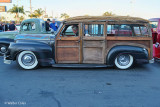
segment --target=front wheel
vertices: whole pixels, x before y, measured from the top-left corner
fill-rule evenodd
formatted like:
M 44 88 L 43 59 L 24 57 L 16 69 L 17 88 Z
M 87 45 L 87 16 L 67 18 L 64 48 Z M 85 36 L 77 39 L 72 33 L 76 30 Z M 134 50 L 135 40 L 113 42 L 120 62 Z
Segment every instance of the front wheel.
M 115 62 L 115 66 L 119 69 L 124 69 L 122 70 L 128 69 L 133 65 L 134 61 L 134 59 L 132 55 L 128 54 L 119 54 L 115 59 L 114 64 Z
M 17 62 L 20 67 L 27 70 L 36 69 L 34 68 L 38 67 L 38 61 L 36 56 L 33 52 L 29 51 L 24 51 L 20 53 L 17 57 Z

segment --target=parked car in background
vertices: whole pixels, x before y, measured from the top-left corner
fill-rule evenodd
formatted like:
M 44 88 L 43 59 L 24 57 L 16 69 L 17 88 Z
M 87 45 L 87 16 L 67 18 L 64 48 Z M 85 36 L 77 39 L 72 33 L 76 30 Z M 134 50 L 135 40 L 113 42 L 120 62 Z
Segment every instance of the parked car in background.
M 47 41 L 50 40 L 51 37 L 49 36 L 54 36 L 51 33 L 51 32 L 46 31 L 45 21 L 41 19 L 26 19 L 28 20 L 24 20 L 21 24 L 22 25 L 16 25 L 17 29 L 20 29 L 16 31 L 0 32 L 0 55 L 4 55 L 8 50 L 8 46 L 10 45 L 10 42 L 14 42 L 16 40 L 28 39 L 29 40 L 36 40 L 40 41 L 43 40 Z M 60 24 L 60 21 L 58 21 L 57 24 Z M 17 27 L 20 26 L 20 28 Z
M 57 33 L 55 34 L 55 38 L 48 38 L 47 42 L 40 42 L 35 40 L 27 39 L 27 37 L 31 38 L 40 37 L 46 40 L 46 36 L 42 34 L 32 34 L 22 35 L 21 37 L 26 39 L 19 40 L 21 39 L 15 41 L 11 43 L 7 52 L 4 59 L 4 63 L 10 64 L 11 62 L 16 60 L 19 66 L 25 69 L 34 69 L 39 66 L 68 67 L 103 67 L 114 66 L 120 69 L 129 69 L 133 64 L 138 62 L 145 63 L 153 63 L 152 56 L 153 43 L 152 38 L 151 29 L 149 25 L 149 21 L 145 20 L 141 18 L 132 17 L 116 16 L 104 17 L 106 16 L 84 16 L 80 17 L 75 17 L 64 20 L 59 28 Z M 26 27 L 22 27 L 25 32 Z
M 153 19 L 149 19 L 152 29 L 152 33 L 153 43 L 153 57 L 158 60 L 160 60 L 160 44 L 159 46 L 160 42 L 160 18 L 151 18 Z

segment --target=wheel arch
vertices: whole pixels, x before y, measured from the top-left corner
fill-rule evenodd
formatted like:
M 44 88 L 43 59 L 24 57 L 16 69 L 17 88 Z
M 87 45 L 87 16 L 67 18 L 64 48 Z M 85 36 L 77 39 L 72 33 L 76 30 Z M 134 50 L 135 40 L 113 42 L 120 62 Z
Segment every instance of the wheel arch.
M 148 61 L 148 50 L 146 48 L 137 46 L 127 45 L 117 45 L 119 46 L 114 46 L 109 50 L 107 55 L 106 56 L 106 64 L 109 65 L 114 65 L 114 61 L 117 55 L 121 54 L 125 54 L 123 53 L 128 54 L 129 54 L 133 56 L 134 60 L 141 59 L 147 59 Z
M 20 42 L 18 43 L 11 43 L 11 45 L 9 47 L 9 52 L 11 60 L 16 60 L 17 54 L 18 56 L 21 52 L 25 51 L 29 51 L 33 52 L 36 56 L 38 60 L 45 59 L 43 60 L 53 58 L 54 60 L 53 50 L 51 46 L 45 43 L 41 43 L 39 42 L 35 43 L 31 42 L 33 43 L 30 42 L 26 43 Z

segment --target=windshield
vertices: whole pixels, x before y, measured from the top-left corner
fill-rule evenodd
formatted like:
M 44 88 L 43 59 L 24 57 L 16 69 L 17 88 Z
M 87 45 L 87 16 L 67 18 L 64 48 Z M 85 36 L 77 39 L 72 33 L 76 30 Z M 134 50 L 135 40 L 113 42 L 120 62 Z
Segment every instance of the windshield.
M 56 36 L 57 34 L 63 25 L 63 23 L 61 23 L 58 29 L 55 34 Z
M 150 22 L 152 28 L 157 28 L 158 26 L 158 22 L 154 21 L 155 22 Z

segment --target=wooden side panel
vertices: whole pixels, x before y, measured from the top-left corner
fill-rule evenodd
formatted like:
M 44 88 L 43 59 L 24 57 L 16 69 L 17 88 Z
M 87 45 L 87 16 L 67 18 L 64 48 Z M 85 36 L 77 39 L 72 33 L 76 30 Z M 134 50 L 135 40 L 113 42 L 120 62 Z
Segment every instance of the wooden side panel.
M 99 64 L 103 64 L 104 62 L 104 52 L 105 42 L 102 38 L 102 40 L 91 40 L 93 41 L 89 40 L 84 40 L 83 43 L 83 63 L 88 63 Z
M 79 52 L 79 44 L 78 40 L 58 40 L 57 42 L 56 53 L 57 63 L 79 63 L 79 55 L 80 57 Z

